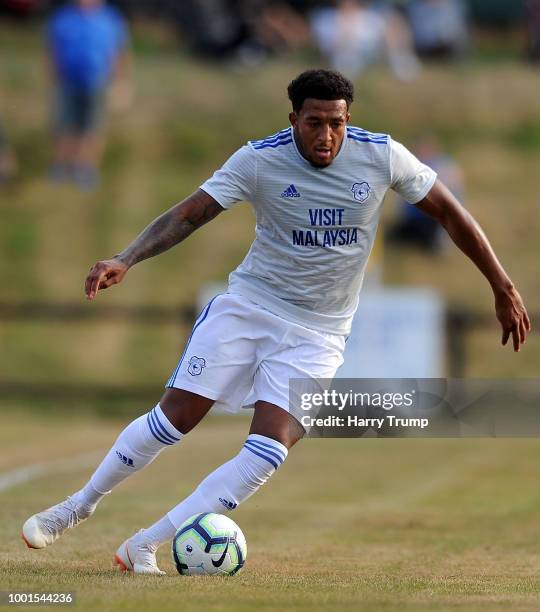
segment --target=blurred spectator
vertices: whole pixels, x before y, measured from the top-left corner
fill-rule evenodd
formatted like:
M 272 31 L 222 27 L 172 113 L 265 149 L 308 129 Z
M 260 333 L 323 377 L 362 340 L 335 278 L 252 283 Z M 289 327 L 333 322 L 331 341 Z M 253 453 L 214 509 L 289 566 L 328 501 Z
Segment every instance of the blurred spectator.
M 304 20 L 297 9 L 295 0 L 184 0 L 174 6 L 175 16 L 185 38 L 193 50 L 203 56 L 219 60 L 236 59 L 245 64 L 256 64 L 263 60 L 271 53 L 296 48 L 308 39 L 308 29 Z
M 295 49 L 305 44 L 309 37 L 309 29 L 304 19 L 293 2 L 266 0 L 260 4 L 257 14 L 251 16 L 255 24 L 254 30 L 256 39 L 266 51 L 277 52 Z
M 525 5 L 525 15 L 527 27 L 528 39 L 528 54 L 531 60 L 535 62 L 540 62 L 540 0 L 526 0 Z
M 14 154 L 8 143 L 2 124 L 0 124 L 0 186 L 8 182 L 14 175 L 16 173 L 17 167 L 16 159 Z
M 417 51 L 422 57 L 449 58 L 463 55 L 467 49 L 469 38 L 466 6 L 463 0 L 412 0 L 406 7 Z
M 242 4 L 239 0 L 182 0 L 173 4 L 175 18 L 182 31 L 184 37 L 192 49 L 201 55 L 217 59 L 227 56 L 246 39 L 248 26 Z
M 447 244 L 447 234 L 438 222 L 425 214 L 414 205 L 401 201 L 398 206 L 400 216 L 396 224 L 387 231 L 385 238 L 389 243 L 408 244 L 434 254 L 442 252 Z M 459 200 L 462 201 L 463 195 L 463 177 L 462 172 L 457 163 L 447 154 L 442 151 L 436 138 L 430 134 L 426 134 L 418 140 L 414 152 L 421 161 L 436 171 L 439 177 Z
M 47 26 L 47 49 L 51 67 L 51 73 L 55 83 L 54 132 L 54 148 L 55 160 L 51 170 L 51 179 L 56 180 L 74 180 L 84 190 L 92 189 L 98 184 L 100 159 L 103 147 L 101 128 L 108 87 L 114 80 L 116 104 L 126 103 L 129 96 L 128 68 L 129 60 L 127 27 L 120 14 L 101 0 L 77 0 L 53 13 Z
M 313 34 L 317 45 L 332 67 L 353 78 L 364 70 L 368 65 L 386 57 L 395 75 L 402 80 L 411 80 L 417 75 L 420 66 L 414 51 L 408 25 L 396 10 L 389 8 L 379 8 L 378 4 L 355 0 L 340 0 L 336 6 L 316 9 L 311 14 L 311 22 Z

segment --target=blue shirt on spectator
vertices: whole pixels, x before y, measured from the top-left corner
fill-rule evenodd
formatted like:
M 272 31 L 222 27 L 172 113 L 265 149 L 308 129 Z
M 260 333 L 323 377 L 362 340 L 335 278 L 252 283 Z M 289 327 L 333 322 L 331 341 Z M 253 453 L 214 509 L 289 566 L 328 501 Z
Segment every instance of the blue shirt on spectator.
M 119 12 L 106 4 L 86 10 L 74 4 L 65 6 L 54 13 L 48 25 L 47 34 L 49 46 L 58 76 L 61 83 L 71 88 L 85 90 L 95 90 L 105 87 L 110 77 L 116 59 L 126 44 L 128 36 L 127 28 L 123 19 Z

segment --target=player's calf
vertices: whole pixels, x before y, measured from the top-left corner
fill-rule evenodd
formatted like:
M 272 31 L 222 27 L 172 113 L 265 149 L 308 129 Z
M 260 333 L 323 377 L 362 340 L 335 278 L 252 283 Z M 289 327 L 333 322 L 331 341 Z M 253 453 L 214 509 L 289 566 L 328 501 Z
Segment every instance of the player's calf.
M 176 531 L 185 520 L 193 515 L 204 512 L 224 513 L 233 510 L 257 491 L 284 462 L 288 454 L 288 447 L 273 439 L 259 434 L 250 434 L 240 452 L 232 459 L 218 468 L 204 479 L 193 493 L 148 529 L 144 531 L 144 537 L 156 547 L 173 538 Z
M 162 451 L 180 441 L 183 434 L 174 427 L 166 417 L 159 404 L 148 413 L 143 415 L 128 425 L 121 433 L 111 449 L 91 478 L 89 482 L 94 490 L 101 496 L 105 495 L 126 478 L 150 464 L 158 455 Z M 92 492 L 83 490 L 79 492 L 82 502 L 96 503 L 97 499 L 87 499 L 87 495 L 92 497 Z
M 94 511 L 99 501 L 118 484 L 153 461 L 162 450 L 179 442 L 183 434 L 173 426 L 163 412 L 158 404 L 152 411 L 136 419 L 123 430 L 85 487 L 64 501 L 29 518 L 23 526 L 23 539 L 30 548 L 43 548 L 51 544 L 67 530 L 75 526 L 90 516 Z
M 214 512 L 231 511 L 255 493 L 275 472 L 284 462 L 288 454 L 288 450 L 283 444 L 265 436 L 251 433 L 246 440 L 240 452 L 231 460 L 220 467 L 203 480 L 194 493 L 178 506 L 169 512 L 168 516 L 177 528 L 192 514 L 203 512 Z

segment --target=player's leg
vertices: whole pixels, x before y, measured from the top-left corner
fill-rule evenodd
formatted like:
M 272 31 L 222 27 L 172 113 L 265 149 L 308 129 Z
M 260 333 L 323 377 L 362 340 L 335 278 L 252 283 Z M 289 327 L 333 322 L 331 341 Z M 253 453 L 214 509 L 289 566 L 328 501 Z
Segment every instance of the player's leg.
M 141 531 L 124 542 L 117 551 L 115 561 L 123 570 L 133 570 L 138 573 L 163 573 L 158 569 L 155 559 L 155 553 L 161 544 L 171 540 L 178 529 L 186 519 L 195 514 L 203 512 L 213 512 L 220 513 L 233 510 L 257 491 L 270 478 L 286 459 L 289 450 L 304 434 L 303 428 L 286 410 L 267 402 L 260 401 L 255 404 L 255 412 L 249 434 L 240 452 L 230 460 L 219 467 L 205 478 L 194 492 L 149 528 Z
M 207 413 L 213 404 L 213 400 L 179 389 L 167 389 L 160 402 L 149 412 L 132 421 L 120 434 L 110 450 L 84 487 L 62 502 L 29 518 L 23 526 L 23 538 L 30 548 L 43 548 L 53 543 L 65 530 L 75 526 L 90 516 L 94 511 L 99 501 L 121 482 L 153 461 L 162 450 L 179 442 L 183 436 L 193 429 Z
M 85 497 L 84 489 L 75 494 L 84 505 L 92 504 L 99 494 L 100 499 L 126 478 L 151 463 L 162 450 L 177 443 L 199 423 L 213 405 L 214 401 L 191 392 L 179 389 L 167 389 L 159 403 L 149 412 L 136 419 L 123 430 L 110 450 L 87 484 L 91 490 L 89 494 L 93 499 Z
M 258 401 L 255 406 L 255 410 L 250 429 L 249 434 L 267 437 L 280 442 L 289 449 L 304 436 L 305 431 L 296 418 L 291 415 L 285 410 L 269 402 L 263 401 Z
M 23 538 L 30 547 L 42 548 L 54 542 L 62 533 L 90 516 L 100 499 L 127 477 L 150 463 L 163 449 L 176 443 L 202 419 L 219 396 L 226 397 L 241 406 L 241 400 L 235 396 L 238 392 L 243 399 L 249 390 L 252 373 L 248 366 L 254 367 L 254 342 L 246 338 L 245 333 L 238 330 L 238 322 L 249 319 L 250 313 L 245 306 L 239 306 L 231 296 L 218 296 L 203 309 L 196 322 L 183 354 L 167 383 L 167 390 L 160 402 L 153 410 L 130 423 L 121 433 L 115 443 L 85 487 L 61 503 L 28 519 L 23 528 Z
M 303 436 L 304 431 L 298 422 L 285 410 L 267 402 L 258 401 L 255 406 L 255 411 L 249 434 L 240 452 L 232 459 L 218 468 L 203 480 L 192 494 L 168 513 L 167 517 L 171 524 L 168 530 L 161 533 L 155 532 L 158 537 L 156 543 L 161 543 L 172 538 L 177 528 L 190 516 L 199 512 L 215 512 L 234 509 L 258 490 L 283 463 L 287 457 L 289 449 Z M 152 537 L 153 532 L 149 530 Z
M 290 449 L 304 434 L 304 429 L 290 412 L 289 383 L 292 378 L 309 379 L 332 378 L 343 360 L 344 338 L 329 334 L 316 332 L 285 321 L 266 310 L 250 306 L 248 325 L 234 341 L 234 346 L 238 346 L 244 336 L 250 336 L 257 341 L 256 361 L 257 366 L 253 374 L 251 392 L 246 397 L 255 401 L 255 413 L 249 435 L 239 453 L 205 478 L 193 493 L 153 525 L 125 542 L 117 552 L 117 558 L 127 570 L 160 572 L 155 564 L 155 552 L 160 544 L 171 539 L 180 525 L 189 517 L 200 512 L 216 512 L 231 511 L 257 491 L 283 463 Z M 130 563 L 126 553 L 130 550 L 142 563 Z M 216 375 L 211 369 L 207 374 Z M 231 327 L 237 324 L 232 319 Z M 195 352 L 198 356 L 206 354 Z

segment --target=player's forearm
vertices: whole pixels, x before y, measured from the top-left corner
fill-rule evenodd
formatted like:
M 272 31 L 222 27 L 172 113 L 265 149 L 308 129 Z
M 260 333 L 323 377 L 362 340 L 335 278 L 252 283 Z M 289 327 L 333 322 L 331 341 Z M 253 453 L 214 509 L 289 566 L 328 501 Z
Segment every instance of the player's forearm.
M 459 205 L 450 208 L 440 221 L 458 248 L 471 259 L 488 280 L 495 294 L 507 292 L 514 288 L 511 280 L 498 260 L 488 240 L 480 226 L 466 209 Z
M 139 262 L 164 252 L 181 242 L 193 233 L 196 229 L 212 219 L 223 210 L 213 199 L 202 191 L 198 191 L 182 202 L 174 206 L 150 223 L 136 239 L 125 249 L 114 257 L 130 267 Z
M 156 219 L 146 227 L 143 231 L 128 247 L 115 257 L 130 267 L 139 262 L 164 252 L 180 242 L 192 233 L 195 228 L 188 220 L 178 218 L 173 208 Z
M 507 293 L 512 290 L 513 286 L 511 281 L 498 260 L 487 238 L 479 225 L 469 212 L 459 202 L 441 181 L 437 180 L 428 195 L 416 206 L 421 210 L 438 221 L 446 230 L 458 248 L 472 260 L 488 280 L 495 294 Z

